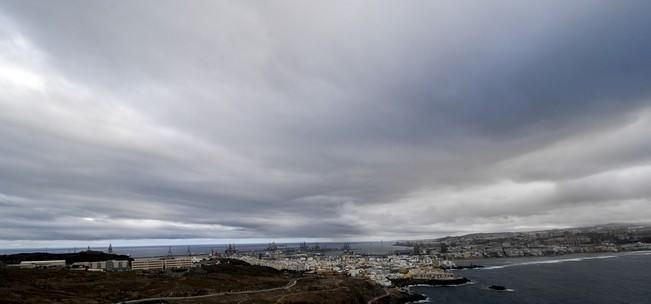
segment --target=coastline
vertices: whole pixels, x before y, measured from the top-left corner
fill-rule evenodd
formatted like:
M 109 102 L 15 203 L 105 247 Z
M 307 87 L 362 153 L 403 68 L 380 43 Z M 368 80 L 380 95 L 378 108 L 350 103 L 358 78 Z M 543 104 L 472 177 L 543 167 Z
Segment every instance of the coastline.
M 413 287 L 412 291 L 426 294 L 433 303 L 530 303 L 593 303 L 598 304 L 621 303 L 645 303 L 648 298 L 648 283 L 651 276 L 649 269 L 651 265 L 651 252 L 629 253 L 573 256 L 560 258 L 554 257 L 543 259 L 520 259 L 486 261 L 486 269 L 464 270 L 454 271 L 455 274 L 464 276 L 472 280 L 474 284 L 458 288 Z M 505 286 L 507 290 L 501 291 L 489 289 L 491 285 Z M 569 293 L 561 287 L 584 292 Z
M 391 281 L 394 286 L 399 287 L 422 286 L 433 286 L 431 287 L 440 286 L 456 286 L 464 284 L 471 282 L 472 281 L 464 277 L 453 279 L 448 280 L 432 279 L 392 279 Z
M 643 250 L 639 251 L 615 252 L 585 253 L 578 253 L 549 256 L 535 256 L 513 257 L 492 257 L 472 259 L 455 259 L 454 262 L 461 263 L 455 268 L 451 268 L 452 271 L 467 270 L 487 270 L 502 266 L 508 267 L 518 265 L 524 265 L 542 263 L 542 264 L 553 263 L 571 262 L 581 260 L 598 259 L 623 256 L 632 255 L 638 255 L 651 254 L 651 250 Z M 474 267 L 468 267 L 464 264 L 471 261 Z M 477 267 L 481 261 L 481 267 Z

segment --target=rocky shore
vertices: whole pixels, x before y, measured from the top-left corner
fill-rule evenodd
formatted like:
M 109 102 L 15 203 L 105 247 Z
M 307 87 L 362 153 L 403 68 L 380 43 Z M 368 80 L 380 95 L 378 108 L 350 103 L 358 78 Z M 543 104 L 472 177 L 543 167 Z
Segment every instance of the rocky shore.
M 425 300 L 428 298 L 424 295 L 416 293 L 406 292 L 402 291 L 404 292 L 401 292 L 402 297 L 400 299 L 400 303 L 403 304 L 412 303 Z
M 438 279 L 405 279 L 407 278 L 393 279 L 391 280 L 392 284 L 397 287 L 404 287 L 418 285 L 443 286 L 452 286 L 464 284 L 470 282 L 470 280 L 464 277 L 460 277 L 462 278 L 444 280 Z

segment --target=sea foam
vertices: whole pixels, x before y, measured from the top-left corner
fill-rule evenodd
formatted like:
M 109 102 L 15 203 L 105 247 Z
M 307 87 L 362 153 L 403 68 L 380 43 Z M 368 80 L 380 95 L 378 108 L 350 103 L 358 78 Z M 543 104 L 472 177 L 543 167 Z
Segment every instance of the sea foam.
M 579 262 L 584 260 L 603 259 L 614 258 L 617 256 L 612 256 L 607 256 L 586 257 L 574 258 L 560 259 L 548 260 L 534 261 L 518 263 L 509 264 L 503 265 L 491 266 L 479 268 L 481 270 L 485 270 L 500 269 L 508 267 L 523 266 L 531 265 L 546 264 L 552 264 L 570 262 Z

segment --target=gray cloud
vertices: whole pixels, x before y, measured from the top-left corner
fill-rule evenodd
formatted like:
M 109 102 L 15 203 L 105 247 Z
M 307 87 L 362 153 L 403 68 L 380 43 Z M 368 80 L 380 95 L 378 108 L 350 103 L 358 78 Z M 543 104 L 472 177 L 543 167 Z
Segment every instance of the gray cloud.
M 650 175 L 648 126 L 651 118 L 651 43 L 647 1 L 590 1 L 527 3 L 521 1 L 459 2 L 339 2 L 308 5 L 298 1 L 273 2 L 141 1 L 118 3 L 99 1 L 8 1 L 0 5 L 0 212 L 6 219 L 0 225 L 0 240 L 13 245 L 16 241 L 205 238 L 290 238 L 375 239 L 429 237 L 452 233 L 552 227 L 645 219 L 651 193 L 644 187 Z

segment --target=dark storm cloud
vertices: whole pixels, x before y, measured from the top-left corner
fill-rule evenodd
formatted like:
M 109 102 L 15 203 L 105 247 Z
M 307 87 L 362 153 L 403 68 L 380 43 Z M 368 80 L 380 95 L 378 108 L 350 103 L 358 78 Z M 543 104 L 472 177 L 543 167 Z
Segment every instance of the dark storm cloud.
M 643 186 L 651 175 L 647 129 L 651 126 L 651 65 L 650 4 L 645 1 L 590 1 L 527 3 L 520 1 L 462 2 L 345 2 L 323 3 L 281 2 L 139 1 L 124 3 L 100 1 L 9 1 L 0 5 L 0 161 L 0 209 L 4 217 L 0 237 L 4 241 L 199 238 L 401 238 L 498 229 L 530 229 L 616 221 L 648 220 L 649 193 Z

